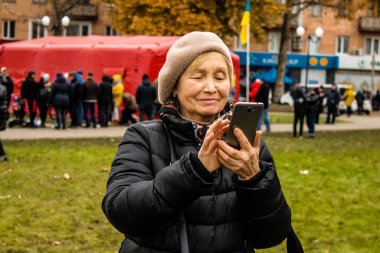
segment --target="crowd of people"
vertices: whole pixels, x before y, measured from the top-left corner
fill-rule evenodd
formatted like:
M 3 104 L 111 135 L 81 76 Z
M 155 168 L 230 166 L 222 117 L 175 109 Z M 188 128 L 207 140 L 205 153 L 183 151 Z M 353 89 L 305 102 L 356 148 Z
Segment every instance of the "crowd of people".
M 82 70 L 72 72 L 68 74 L 57 73 L 54 79 L 51 82 L 49 74 L 44 73 L 37 77 L 35 71 L 30 71 L 22 82 L 19 96 L 13 93 L 13 83 L 12 78 L 8 76 L 5 66 L 1 71 L 2 73 L 1 84 L 6 87 L 7 93 L 7 103 L 6 108 L 13 113 L 15 119 L 10 119 L 8 124 L 11 127 L 18 125 L 25 127 L 36 128 L 38 127 L 45 128 L 48 116 L 55 120 L 55 129 L 61 129 L 83 127 L 88 128 L 107 127 L 110 125 L 127 125 L 148 119 L 154 119 L 157 115 L 157 105 L 156 101 L 157 93 L 156 89 L 152 84 L 147 74 L 143 75 L 141 84 L 138 88 L 135 96 L 124 89 L 123 79 L 121 75 L 103 76 L 99 85 L 94 79 L 94 73 L 88 72 L 85 77 Z M 138 119 L 135 115 L 136 111 L 141 115 Z M 26 112 L 28 112 L 29 120 L 25 119 Z M 66 120 L 69 116 L 70 121 Z
M 353 113 L 352 108 L 353 102 L 356 101 L 357 105 L 357 111 L 358 115 L 370 114 L 370 109 L 373 103 L 373 110 L 380 110 L 380 89 L 378 89 L 374 97 L 371 92 L 364 86 L 355 93 L 354 89 L 352 85 L 348 85 L 343 94 L 341 95 L 336 84 L 332 84 L 331 89 L 326 92 L 323 86 L 311 90 L 305 93 L 304 88 L 296 84 L 291 91 L 291 95 L 294 103 L 293 137 L 297 137 L 297 132 L 298 132 L 298 136 L 303 137 L 303 125 L 305 117 L 308 128 L 308 133 L 309 137 L 315 137 L 315 124 L 320 124 L 320 114 L 327 112 L 326 124 L 334 124 L 336 118 L 341 112 L 339 107 L 341 100 L 345 105 L 344 111 L 349 118 Z M 297 125 L 299 125 L 299 132 L 297 129 Z

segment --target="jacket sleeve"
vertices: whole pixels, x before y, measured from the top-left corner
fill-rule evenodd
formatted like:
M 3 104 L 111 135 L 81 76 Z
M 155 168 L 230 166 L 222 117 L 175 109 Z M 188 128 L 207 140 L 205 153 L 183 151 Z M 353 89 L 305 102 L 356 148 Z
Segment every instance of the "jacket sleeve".
M 154 231 L 155 228 L 171 219 L 175 218 L 177 213 L 189 205 L 201 195 L 212 187 L 213 180 L 198 174 L 195 169 L 190 158 L 191 154 L 190 151 L 172 164 L 167 166 L 162 169 L 155 175 L 153 175 L 151 164 L 159 159 L 152 161 L 152 157 L 157 156 L 152 151 L 149 145 L 150 133 L 140 124 L 135 124 L 128 128 L 119 146 L 115 157 L 113 161 L 107 185 L 107 191 L 102 203 L 102 207 L 105 214 L 111 223 L 122 233 L 132 236 L 141 236 Z M 167 141 L 164 135 L 159 135 L 158 143 L 162 143 L 159 149 L 168 149 Z M 167 160 L 171 155 L 167 151 Z
M 265 248 L 272 247 L 282 242 L 288 235 L 291 229 L 291 213 L 281 189 L 281 187 L 278 176 L 277 176 L 273 159 L 263 140 L 260 149 L 260 172 L 254 177 L 247 181 L 239 181 L 235 175 L 233 181 L 235 185 L 239 208 L 240 215 L 243 225 L 243 230 L 245 234 L 246 240 L 250 242 L 254 248 Z

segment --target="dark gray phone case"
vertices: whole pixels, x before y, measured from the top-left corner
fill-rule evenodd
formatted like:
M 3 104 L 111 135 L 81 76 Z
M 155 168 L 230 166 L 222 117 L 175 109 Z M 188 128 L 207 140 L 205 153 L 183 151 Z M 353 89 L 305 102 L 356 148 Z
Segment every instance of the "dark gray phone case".
M 243 102 L 239 102 L 235 104 L 233 111 L 232 118 L 229 125 L 229 129 L 227 133 L 226 139 L 226 143 L 231 146 L 237 149 L 241 149 L 239 143 L 236 137 L 233 132 L 233 129 L 237 127 L 242 130 L 247 138 L 252 145 L 254 140 L 256 132 L 258 122 L 261 116 L 262 111 L 264 106 L 263 103 Z

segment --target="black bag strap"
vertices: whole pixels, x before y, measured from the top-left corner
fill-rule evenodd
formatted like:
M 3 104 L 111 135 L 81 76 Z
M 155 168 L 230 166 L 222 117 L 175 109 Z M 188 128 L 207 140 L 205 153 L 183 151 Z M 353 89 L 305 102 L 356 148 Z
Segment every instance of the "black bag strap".
M 187 236 L 186 223 L 184 215 L 184 212 L 181 212 L 178 218 L 177 222 L 178 230 L 178 234 L 181 252 L 182 253 L 189 253 L 188 237 Z M 163 123 L 164 128 L 166 133 L 169 146 L 170 154 L 170 164 L 174 163 L 176 161 L 176 157 L 174 151 L 174 143 L 171 134 L 168 129 L 166 125 Z
M 301 243 L 293 228 L 291 225 L 291 230 L 287 238 L 287 252 L 290 253 L 304 253 L 304 251 Z

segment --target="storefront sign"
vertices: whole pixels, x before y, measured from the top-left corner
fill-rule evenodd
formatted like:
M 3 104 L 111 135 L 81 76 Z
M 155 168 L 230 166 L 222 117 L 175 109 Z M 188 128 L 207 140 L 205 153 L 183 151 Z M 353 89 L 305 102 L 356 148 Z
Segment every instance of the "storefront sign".
M 310 55 L 308 56 L 304 54 L 287 54 L 288 57 L 286 66 L 289 68 L 306 68 L 307 66 L 307 60 L 309 60 L 309 64 L 308 67 L 311 69 L 336 69 L 338 66 L 338 57 L 329 55 L 330 56 L 322 55 Z M 272 67 L 277 66 L 278 62 L 278 54 L 273 53 L 255 52 L 250 52 L 250 65 L 253 66 Z M 240 58 L 240 65 L 246 65 L 246 53 L 241 51 L 235 51 L 234 53 L 238 54 Z

